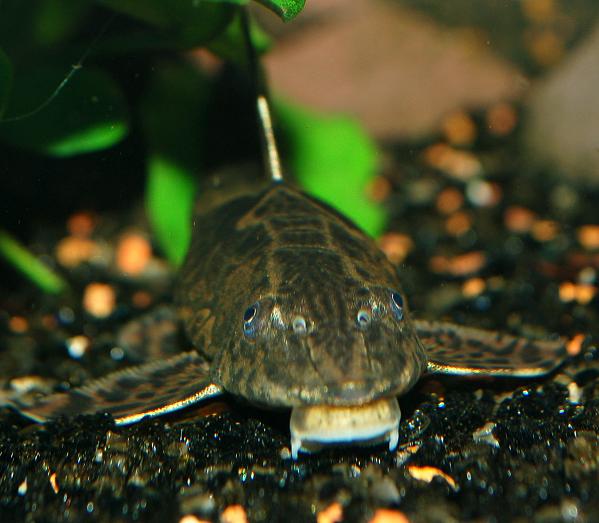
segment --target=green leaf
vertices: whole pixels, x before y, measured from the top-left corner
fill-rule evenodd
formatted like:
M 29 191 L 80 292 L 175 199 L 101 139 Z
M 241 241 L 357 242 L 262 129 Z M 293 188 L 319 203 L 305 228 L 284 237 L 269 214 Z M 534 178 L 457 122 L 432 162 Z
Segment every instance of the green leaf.
M 330 204 L 349 217 L 370 235 L 377 236 L 383 231 L 387 216 L 384 209 L 367 198 L 366 191 L 368 183 L 375 177 L 377 166 L 377 151 L 374 144 L 355 120 L 349 117 L 339 116 L 324 116 L 300 107 L 279 101 L 275 105 L 275 112 L 288 148 L 289 157 L 288 161 L 294 174 L 300 183 L 306 190 Z
M 175 36 L 182 46 L 189 47 L 204 45 L 222 32 L 235 14 L 237 7 L 227 2 L 222 2 L 195 0 L 96 0 L 101 4 L 114 10 L 131 16 L 160 29 L 163 37 L 165 33 Z
M 86 19 L 91 7 L 91 0 L 33 0 L 24 2 L 19 0 L 0 1 L 0 45 L 14 64 L 15 76 L 27 64 L 33 61 L 43 64 L 45 59 L 50 56 L 70 56 L 74 60 L 70 47 L 66 40 L 78 33 L 80 37 L 79 44 L 84 47 L 91 44 L 96 34 L 108 18 L 105 14 L 93 20 Z M 77 47 L 80 56 L 84 49 Z
M 256 0 L 261 4 L 278 14 L 285 22 L 289 21 L 296 17 L 303 9 L 305 4 L 305 0 Z
M 79 29 L 83 23 L 84 16 L 90 11 L 91 4 L 87 1 L 44 0 L 41 2 L 37 2 L 35 8 L 30 7 L 24 12 L 31 17 L 30 24 L 32 32 L 32 39 L 40 46 L 54 46 L 63 41 Z
M 12 67 L 8 58 L 0 47 L 0 118 L 3 114 L 11 91 L 12 83 Z
M 239 67 L 245 69 L 248 64 L 246 43 L 242 28 L 240 15 L 236 17 L 219 36 L 209 43 L 207 47 L 214 53 L 223 59 L 234 63 Z M 260 54 L 265 53 L 270 47 L 272 42 L 269 36 L 263 31 L 259 25 L 250 19 L 250 35 L 255 51 Z
M 17 116 L 16 121 L 0 122 L 0 140 L 11 145 L 51 155 L 63 157 L 100 150 L 111 146 L 121 141 L 128 131 L 128 121 L 126 103 L 116 83 L 105 72 L 91 68 L 85 68 L 75 71 L 68 81 L 64 82 L 67 67 L 38 66 L 32 68 L 26 73 L 15 78 L 13 93 L 10 103 L 10 117 Z M 56 88 L 64 83 L 64 88 Z M 18 115 L 25 115 L 22 119 Z
M 210 85 L 197 69 L 185 63 L 157 63 L 147 91 L 141 102 L 142 123 L 150 151 L 146 197 L 146 207 L 150 221 L 159 245 L 173 264 L 178 265 L 183 261 L 190 237 L 192 212 L 196 186 L 195 177 L 202 169 L 202 145 L 206 130 L 206 114 L 209 104 Z
M 190 223 L 196 189 L 196 182 L 191 173 L 163 157 L 157 155 L 149 157 L 148 166 L 148 176 L 146 190 L 146 205 L 155 237 L 171 263 L 177 266 L 183 262 L 189 244 L 191 233 Z
M 178 28 L 194 39 L 198 45 L 208 41 L 219 33 L 227 24 L 222 24 L 224 16 L 232 16 L 236 6 L 247 4 L 249 0 L 172 0 L 168 1 L 162 0 L 97 0 L 97 2 L 120 12 L 132 16 L 152 25 L 163 28 Z M 302 10 L 305 4 L 305 0 L 256 0 L 261 4 L 278 15 L 285 21 L 289 21 L 296 17 Z
M 0 230 L 0 255 L 4 258 L 16 269 L 37 286 L 47 293 L 58 294 L 67 288 L 66 282 L 56 273 L 46 265 L 4 230 Z

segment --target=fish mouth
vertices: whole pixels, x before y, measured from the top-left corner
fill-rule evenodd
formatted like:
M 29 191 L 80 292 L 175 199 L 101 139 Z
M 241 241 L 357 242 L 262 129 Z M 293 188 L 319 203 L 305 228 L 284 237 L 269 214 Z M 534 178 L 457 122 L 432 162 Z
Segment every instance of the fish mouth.
M 397 447 L 399 435 L 398 427 L 401 416 L 399 405 L 396 397 L 377 399 L 367 404 L 344 406 L 318 405 L 299 406 L 292 409 L 290 424 L 292 456 L 296 460 L 300 451 L 309 453 L 318 451 L 328 445 L 361 445 L 368 446 L 388 442 L 390 451 Z
M 339 382 L 332 382 L 307 386 L 306 384 L 298 388 L 295 395 L 300 401 L 293 403 L 301 405 L 312 405 L 316 406 L 326 404 L 331 406 L 350 407 L 371 403 L 381 397 L 388 397 L 400 395 L 405 388 L 389 380 L 385 381 L 378 378 L 366 378 L 356 380 L 346 380 Z

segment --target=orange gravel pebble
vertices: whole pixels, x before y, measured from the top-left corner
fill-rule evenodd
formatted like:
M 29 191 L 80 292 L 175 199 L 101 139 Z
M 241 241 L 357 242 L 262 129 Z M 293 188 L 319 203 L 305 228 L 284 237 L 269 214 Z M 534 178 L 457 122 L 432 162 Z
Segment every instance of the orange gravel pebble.
M 579 304 L 585 305 L 591 302 L 597 293 L 597 287 L 587 284 L 578 284 L 577 287 L 576 299 Z
M 476 297 L 482 293 L 486 288 L 486 283 L 484 279 L 480 278 L 469 278 L 462 286 L 462 293 L 465 297 L 470 298 Z
M 470 145 L 476 138 L 477 130 L 473 120 L 467 113 L 460 111 L 451 114 L 442 120 L 442 129 L 448 142 L 454 145 Z
M 91 213 L 83 211 L 83 212 L 76 213 L 69 217 L 67 224 L 67 229 L 71 235 L 82 237 L 89 237 L 95 229 L 96 223 L 96 219 Z
M 83 306 L 87 313 L 98 318 L 107 318 L 113 311 L 116 304 L 116 297 L 114 288 L 110 285 L 102 283 L 91 283 L 86 286 L 83 295 Z
M 382 236 L 378 241 L 379 247 L 385 254 L 391 263 L 396 264 L 402 263 L 414 247 L 414 242 L 410 237 L 404 234 L 391 232 Z
M 328 506 L 317 514 L 316 519 L 317 523 L 340 523 L 343 519 L 343 508 L 339 502 L 333 502 Z
M 448 257 L 439 255 L 438 256 L 434 256 L 430 258 L 429 265 L 430 269 L 434 272 L 439 273 L 444 273 L 448 271 L 450 262 Z
M 470 230 L 472 226 L 472 220 L 469 214 L 463 211 L 459 211 L 448 217 L 445 223 L 445 228 L 448 233 L 453 236 L 460 236 L 464 234 Z
M 98 245 L 92 240 L 77 236 L 68 236 L 59 241 L 56 247 L 56 257 L 59 263 L 65 267 L 73 268 L 84 262 L 89 261 L 98 251 Z
M 248 521 L 247 515 L 245 510 L 243 506 L 239 505 L 230 505 L 223 511 L 220 517 L 220 523 L 247 523 Z
M 56 473 L 52 473 L 49 478 L 50 483 L 53 490 L 55 494 L 58 494 L 59 490 L 58 481 L 57 483 L 56 475 L 57 477 Z
M 562 302 L 570 302 L 576 300 L 576 285 L 571 282 L 563 282 L 559 288 L 559 297 Z
M 378 202 L 382 202 L 386 200 L 389 196 L 392 190 L 391 184 L 389 180 L 383 176 L 376 176 L 373 181 L 369 184 L 367 189 L 367 193 L 373 201 Z
M 397 510 L 387 509 L 377 509 L 374 514 L 373 518 L 369 520 L 369 523 L 409 523 L 410 521 L 408 517 L 403 513 Z
M 451 214 L 460 209 L 464 201 L 464 196 L 460 191 L 453 187 L 449 187 L 441 191 L 438 195 L 436 201 L 436 206 L 439 212 L 446 215 Z
M 577 233 L 577 237 L 579 242 L 585 249 L 590 250 L 595 250 L 599 249 L 599 225 L 585 225 L 578 228 Z
M 581 353 L 582 345 L 585 339 L 585 335 L 580 333 L 574 336 L 566 345 L 566 349 L 569 356 L 575 356 Z
M 116 254 L 116 263 L 119 270 L 126 274 L 133 276 L 140 274 L 145 268 L 151 257 L 152 251 L 150 243 L 143 235 L 136 233 L 128 233 L 121 238 L 118 244 Z
M 489 132 L 494 135 L 499 136 L 505 136 L 511 133 L 515 129 L 518 120 L 516 111 L 512 106 L 506 103 L 502 103 L 494 106 L 489 109 L 486 115 L 486 120 Z
M 132 296 L 132 304 L 137 308 L 143 309 L 149 307 L 153 302 L 153 297 L 150 293 L 146 291 L 141 290 L 135 292 Z
M 411 454 L 414 454 L 418 452 L 421 447 L 420 445 L 410 445 L 402 449 Z
M 481 173 L 482 171 L 482 166 L 478 158 L 470 152 L 457 150 L 446 144 L 440 143 L 428 147 L 424 152 L 424 161 L 429 165 L 444 172 L 454 178 L 461 180 L 466 180 Z
M 588 304 L 594 298 L 597 293 L 597 287 L 589 284 L 577 284 L 570 282 L 563 282 L 559 288 L 559 297 L 562 302 L 568 302 L 577 301 L 579 304 L 584 305 Z
M 476 273 L 483 268 L 486 263 L 486 255 L 481 251 L 475 251 L 450 258 L 441 255 L 432 257 L 430 261 L 430 267 L 433 272 L 440 273 L 447 273 L 456 276 L 465 276 Z
M 20 316 L 12 316 L 9 320 L 8 324 L 9 328 L 13 333 L 22 334 L 28 330 L 29 326 L 28 320 L 24 317 Z
M 47 314 L 42 317 L 41 322 L 45 329 L 55 329 L 57 325 L 57 320 L 56 316 L 49 314 Z
M 194 515 L 188 514 L 190 515 L 184 515 L 184 516 L 180 518 L 179 523 L 211 523 L 207 520 L 201 519 Z
M 553 240 L 557 235 L 559 231 L 559 226 L 556 221 L 548 220 L 537 220 L 533 225 L 532 230 L 532 234 L 533 238 L 540 242 L 545 242 Z
M 450 485 L 452 489 L 457 490 L 457 486 L 455 480 L 450 476 L 441 470 L 435 467 L 429 466 L 419 466 L 413 465 L 408 467 L 408 471 L 412 477 L 418 480 L 423 481 L 430 483 L 434 478 L 439 477 L 443 479 Z
M 527 208 L 519 206 L 509 206 L 504 213 L 504 223 L 508 230 L 517 233 L 526 233 L 531 230 L 536 220 L 536 214 Z
M 58 486 L 58 481 L 56 481 L 56 472 L 53 472 L 50 476 L 50 487 L 51 485 L 53 492 L 54 490 L 54 494 L 58 494 L 59 489 L 60 490 Z

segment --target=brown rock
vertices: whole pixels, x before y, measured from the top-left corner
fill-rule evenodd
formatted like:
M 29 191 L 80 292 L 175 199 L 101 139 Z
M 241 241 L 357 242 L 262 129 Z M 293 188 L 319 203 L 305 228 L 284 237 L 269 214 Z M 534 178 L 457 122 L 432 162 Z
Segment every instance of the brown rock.
M 565 176 L 599 185 L 599 149 L 598 145 L 599 127 L 599 106 L 596 93 L 599 89 L 599 25 L 581 46 L 541 84 L 531 94 L 529 116 L 525 135 L 526 145 L 535 161 L 540 164 L 559 168 Z
M 371 133 L 380 138 L 416 138 L 438 129 L 444 117 L 458 109 L 484 107 L 500 101 L 517 97 L 524 86 L 519 71 L 490 53 L 484 40 L 441 28 L 430 19 L 394 4 L 377 0 L 337 0 L 326 9 L 317 2 L 308 3 L 297 24 L 303 21 L 301 29 L 293 29 L 286 38 L 284 34 L 271 53 L 266 56 L 266 64 L 274 90 L 299 102 L 324 111 L 349 113 L 358 117 Z

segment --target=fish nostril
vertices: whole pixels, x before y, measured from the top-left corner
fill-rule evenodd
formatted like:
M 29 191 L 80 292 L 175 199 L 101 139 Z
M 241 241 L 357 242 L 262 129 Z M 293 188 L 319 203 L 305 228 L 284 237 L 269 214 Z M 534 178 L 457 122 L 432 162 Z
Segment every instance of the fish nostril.
M 356 321 L 357 319 L 357 323 L 360 328 L 366 328 L 371 322 L 371 316 L 369 312 L 365 309 L 360 309 L 357 314 Z
M 293 331 L 297 334 L 305 334 L 307 330 L 307 326 L 306 321 L 302 316 L 298 316 L 293 319 L 292 323 L 292 327 Z

